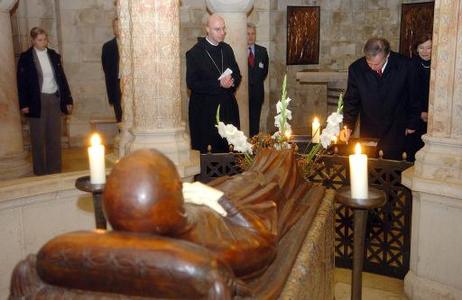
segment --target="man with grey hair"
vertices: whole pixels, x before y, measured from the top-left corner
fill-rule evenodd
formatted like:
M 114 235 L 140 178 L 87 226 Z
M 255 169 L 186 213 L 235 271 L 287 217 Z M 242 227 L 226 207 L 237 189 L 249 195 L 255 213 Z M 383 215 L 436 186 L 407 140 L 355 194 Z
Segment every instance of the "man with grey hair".
M 248 80 L 249 108 L 249 128 L 250 136 L 253 136 L 259 133 L 259 127 L 261 110 L 264 99 L 264 80 L 266 79 L 268 72 L 268 62 L 269 60 L 266 48 L 259 45 L 255 44 L 256 38 L 256 26 L 252 23 L 248 23 L 247 26 L 248 48 Z
M 359 114 L 360 117 L 360 138 L 373 138 L 380 139 L 376 150 L 383 150 L 385 158 L 400 160 L 405 149 L 406 135 L 414 134 L 420 115 L 419 105 L 413 94 L 414 75 L 410 64 L 410 60 L 403 56 L 390 50 L 389 42 L 383 38 L 374 37 L 367 41 L 363 50 L 365 56 L 359 59 L 350 65 L 348 73 L 348 85 L 344 100 L 344 123 L 347 128 L 343 133 L 347 141 L 355 125 Z

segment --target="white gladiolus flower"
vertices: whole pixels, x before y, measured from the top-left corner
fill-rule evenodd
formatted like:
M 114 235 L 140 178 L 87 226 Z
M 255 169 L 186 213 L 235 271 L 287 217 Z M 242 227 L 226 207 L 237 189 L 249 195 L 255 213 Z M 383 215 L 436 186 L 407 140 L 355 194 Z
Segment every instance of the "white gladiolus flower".
M 251 154 L 253 153 L 251 144 L 247 142 L 247 138 L 243 132 L 237 129 L 234 125 L 230 124 L 224 124 L 223 122 L 219 122 L 216 126 L 221 137 L 227 139 L 228 143 L 233 145 L 236 151 L 245 153 L 247 152 Z
M 322 131 L 322 133 L 326 132 L 326 134 L 330 135 L 332 137 L 338 135 L 340 132 L 340 127 L 339 125 L 333 126 L 329 124 L 328 124 L 326 128 Z
M 226 126 L 223 122 L 219 122 L 218 125 L 216 125 L 217 128 L 220 136 L 224 137 L 226 135 L 225 133 L 226 129 L 225 131 Z
M 233 136 L 239 132 L 237 128 L 231 124 L 227 124 L 225 127 L 225 135 L 228 136 Z
M 328 118 L 327 121 L 327 125 L 325 129 L 322 132 L 320 136 L 320 143 L 322 144 L 323 148 L 328 148 L 332 141 L 340 132 L 340 124 L 343 120 L 343 115 L 337 112 L 333 112 Z
M 335 112 L 334 112 L 328 117 L 327 122 L 327 123 L 333 125 L 338 126 L 343 120 L 343 115 L 339 113 Z
M 278 101 L 276 105 L 277 114 L 280 114 L 283 108 L 283 105 L 281 101 Z
M 320 141 L 323 147 L 323 148 L 327 149 L 329 146 L 332 140 L 331 136 L 327 135 L 329 134 L 324 134 L 324 131 L 320 136 Z

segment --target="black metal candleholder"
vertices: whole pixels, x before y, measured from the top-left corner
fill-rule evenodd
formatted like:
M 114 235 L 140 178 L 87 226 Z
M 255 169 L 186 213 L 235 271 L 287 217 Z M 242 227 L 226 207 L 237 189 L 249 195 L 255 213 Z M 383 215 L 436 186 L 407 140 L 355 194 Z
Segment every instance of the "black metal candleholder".
M 341 203 L 346 206 L 352 208 L 354 213 L 354 230 L 353 257 L 352 283 L 351 294 L 351 300 L 361 300 L 362 296 L 362 274 L 364 259 L 364 248 L 368 210 L 371 209 L 383 207 L 386 202 L 386 196 L 383 191 L 369 187 L 367 199 L 355 199 L 351 197 L 351 189 L 349 186 L 343 187 L 337 191 L 335 197 L 336 201 Z
M 87 192 L 92 193 L 92 197 L 93 201 L 95 218 L 96 228 L 99 229 L 107 229 L 107 223 L 102 209 L 103 193 L 105 184 L 91 184 L 90 180 L 90 176 L 83 176 L 85 177 L 80 177 L 76 180 L 75 185 L 77 189 Z

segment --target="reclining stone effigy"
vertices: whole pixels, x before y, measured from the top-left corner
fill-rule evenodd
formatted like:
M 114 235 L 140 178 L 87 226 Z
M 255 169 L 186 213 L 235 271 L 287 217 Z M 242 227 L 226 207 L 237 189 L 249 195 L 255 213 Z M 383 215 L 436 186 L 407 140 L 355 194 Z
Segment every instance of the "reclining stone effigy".
M 333 299 L 333 195 L 320 186 L 305 182 L 299 171 L 293 150 L 278 151 L 262 149 L 250 170 L 232 177 L 221 177 L 208 184 L 225 193 L 218 202 L 226 213 L 222 215 L 207 206 L 184 203 L 181 181 L 173 163 L 160 153 L 153 150 L 139 150 L 125 157 L 113 168 L 106 185 L 104 195 L 104 211 L 114 231 L 82 231 L 60 235 L 44 245 L 36 256 L 31 255 L 17 265 L 12 276 L 10 298 L 120 299 L 121 295 L 132 298 L 173 299 L 275 299 L 279 298 Z

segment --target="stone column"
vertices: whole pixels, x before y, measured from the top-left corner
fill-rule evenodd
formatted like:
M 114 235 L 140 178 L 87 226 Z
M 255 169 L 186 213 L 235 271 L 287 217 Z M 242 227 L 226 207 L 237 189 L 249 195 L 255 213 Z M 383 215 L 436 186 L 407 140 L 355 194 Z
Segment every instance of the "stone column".
M 462 277 L 460 271 L 462 267 L 462 146 L 462 69 L 462 30 L 462 0 L 451 0 L 445 1 L 435 0 L 432 64 L 431 70 L 428 132 L 424 137 L 425 146 L 417 153 L 415 166 L 403 172 L 403 183 L 413 190 L 413 200 L 411 246 L 411 263 L 410 270 L 405 279 L 405 292 L 412 299 L 462 299 Z
M 199 152 L 190 150 L 190 141 L 185 129 L 185 125 L 181 117 L 180 85 L 179 0 L 141 0 L 137 1 L 119 1 L 118 12 L 121 24 L 121 42 L 122 98 L 124 113 L 124 124 L 122 128 L 122 144 L 120 149 L 130 152 L 142 148 L 154 148 L 164 153 L 177 165 L 180 175 L 184 178 L 190 178 L 194 175 L 199 173 Z M 124 127 L 128 128 L 132 137 L 124 137 Z
M 248 93 L 248 63 L 247 30 L 247 15 L 255 2 L 252 0 L 206 0 L 207 7 L 211 12 L 216 13 L 224 18 L 225 20 L 227 34 L 225 40 L 226 43 L 230 44 L 233 49 L 242 76 L 242 80 L 239 87 L 236 92 L 236 97 L 239 107 L 240 121 L 241 129 L 246 133 L 247 137 L 249 133 L 249 116 Z
M 0 0 L 0 60 L 2 63 L 0 70 L 0 124 L 1 128 L 0 133 L 0 180 L 5 179 L 23 176 L 31 173 L 31 165 L 26 160 L 26 153 L 23 147 L 23 139 L 18 100 L 16 80 L 16 72 L 10 15 L 10 11 L 15 4 L 17 0 Z

